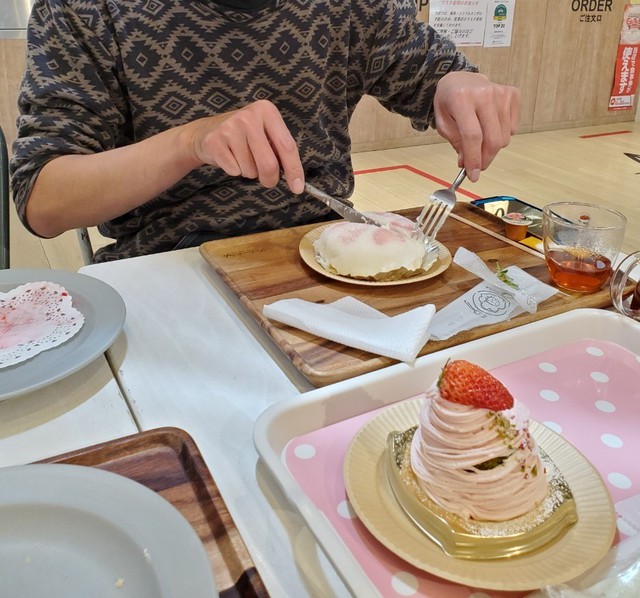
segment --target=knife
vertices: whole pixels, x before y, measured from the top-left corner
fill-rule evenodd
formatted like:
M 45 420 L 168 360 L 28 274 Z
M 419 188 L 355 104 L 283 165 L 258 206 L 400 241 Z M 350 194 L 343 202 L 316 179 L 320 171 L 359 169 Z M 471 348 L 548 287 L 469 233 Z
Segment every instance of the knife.
M 345 219 L 352 222 L 356 222 L 383 227 L 383 224 L 373 219 L 366 216 L 360 212 L 337 199 L 320 190 L 306 181 L 305 184 L 305 189 L 308 193 L 321 201 Z

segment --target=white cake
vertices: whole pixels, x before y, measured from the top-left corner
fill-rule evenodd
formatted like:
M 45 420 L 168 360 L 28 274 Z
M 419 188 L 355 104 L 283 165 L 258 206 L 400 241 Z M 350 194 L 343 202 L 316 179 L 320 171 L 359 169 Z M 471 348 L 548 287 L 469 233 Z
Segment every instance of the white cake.
M 425 248 L 423 240 L 411 234 L 414 228 L 414 222 L 397 214 L 387 213 L 366 213 L 369 217 L 393 226 L 389 227 L 342 221 L 326 227 L 314 244 L 315 255 L 319 264 L 327 270 L 351 278 L 380 281 L 397 280 L 414 276 L 427 270 L 435 261 L 436 255 L 430 254 L 430 260 L 425 264 Z

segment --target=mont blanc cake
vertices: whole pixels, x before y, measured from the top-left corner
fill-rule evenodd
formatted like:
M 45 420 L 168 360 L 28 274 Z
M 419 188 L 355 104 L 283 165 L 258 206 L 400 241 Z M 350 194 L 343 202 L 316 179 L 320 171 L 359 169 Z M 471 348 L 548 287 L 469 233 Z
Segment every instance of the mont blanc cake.
M 572 494 L 560 471 L 539 447 L 530 431 L 529 413 L 524 405 L 516 401 L 506 387 L 486 370 L 462 359 L 446 363 L 438 380 L 427 392 L 419 413 L 418 425 L 404 432 L 392 433 L 388 444 L 391 486 L 402 508 L 417 525 L 449 554 L 464 558 L 491 559 L 518 555 L 535 549 L 560 536 L 578 520 Z
M 436 261 L 437 257 L 434 253 L 426 254 L 424 241 L 421 237 L 413 234 L 415 222 L 394 213 L 367 213 L 369 217 L 384 224 L 380 227 L 368 224 L 343 221 L 327 226 L 314 243 L 314 250 L 317 262 L 325 269 L 339 275 L 357 279 L 379 281 L 401 280 L 423 273 Z

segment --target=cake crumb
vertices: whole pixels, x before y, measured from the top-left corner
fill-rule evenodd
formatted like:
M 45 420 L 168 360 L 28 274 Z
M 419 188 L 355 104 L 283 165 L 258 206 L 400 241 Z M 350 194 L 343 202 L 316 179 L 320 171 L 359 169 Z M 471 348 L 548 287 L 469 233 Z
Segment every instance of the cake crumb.
M 115 584 L 117 588 L 121 589 L 124 585 L 125 584 L 125 580 L 122 578 L 118 578 Z
M 149 553 L 147 548 L 144 548 L 143 553 L 144 558 L 147 563 L 150 564 L 151 562 L 151 557 Z

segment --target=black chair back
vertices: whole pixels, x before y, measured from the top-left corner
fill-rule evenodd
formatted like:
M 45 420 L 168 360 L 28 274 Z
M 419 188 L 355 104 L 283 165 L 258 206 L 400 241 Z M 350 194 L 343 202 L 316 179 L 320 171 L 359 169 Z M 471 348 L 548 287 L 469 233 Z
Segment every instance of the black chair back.
M 10 205 L 9 190 L 9 177 L 8 150 L 5 136 L 0 126 L 0 269 L 8 269 L 10 266 L 9 225 L 9 209 Z

